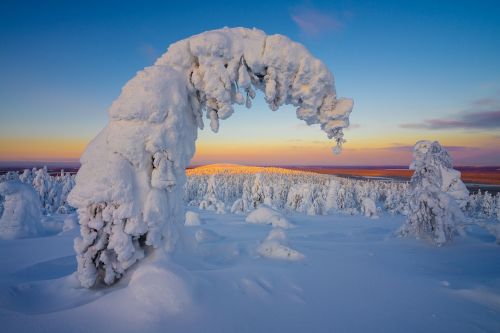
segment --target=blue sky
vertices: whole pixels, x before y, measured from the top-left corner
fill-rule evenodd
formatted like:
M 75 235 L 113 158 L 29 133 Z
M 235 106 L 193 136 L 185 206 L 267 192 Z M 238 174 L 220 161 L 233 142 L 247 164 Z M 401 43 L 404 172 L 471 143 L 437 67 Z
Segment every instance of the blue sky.
M 258 27 L 269 34 L 282 33 L 303 44 L 332 70 L 336 78 L 338 94 L 356 100 L 352 117 L 353 129 L 346 131 L 347 142 L 345 158 L 325 159 L 325 163 L 354 164 L 371 162 L 350 154 L 348 149 L 357 149 L 360 156 L 364 149 L 395 149 L 412 144 L 419 138 L 437 139 L 458 151 L 475 150 L 475 154 L 456 155 L 461 164 L 500 164 L 499 138 L 500 120 L 500 1 L 255 1 L 247 2 L 225 1 L 5 1 L 0 4 L 0 145 L 0 159 L 12 158 L 6 146 L 18 138 L 45 138 L 88 141 L 106 124 L 106 110 L 119 93 L 121 87 L 139 70 L 149 65 L 175 41 L 203 31 L 229 26 Z M 270 141 L 284 145 L 297 140 L 305 150 L 324 138 L 320 132 L 300 125 L 292 110 L 286 108 L 271 116 L 261 98 L 251 110 L 243 111 L 221 124 L 221 133 L 214 135 L 205 131 L 200 136 L 200 146 L 217 145 L 236 138 L 243 144 Z M 262 123 L 262 119 L 268 119 L 257 140 L 252 125 Z M 407 163 L 408 153 L 403 157 L 395 157 L 394 162 Z M 206 156 L 199 161 L 218 161 Z

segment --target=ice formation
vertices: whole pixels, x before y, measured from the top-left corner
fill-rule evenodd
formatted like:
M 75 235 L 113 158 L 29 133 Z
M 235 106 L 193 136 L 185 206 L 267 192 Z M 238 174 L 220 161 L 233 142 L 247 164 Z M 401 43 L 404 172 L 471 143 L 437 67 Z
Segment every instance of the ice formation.
M 453 169 L 451 158 L 444 148 L 436 141 L 420 141 L 415 144 L 413 155 L 413 161 L 409 168 L 415 170 L 410 182 L 409 197 L 409 210 L 406 223 L 401 230 L 402 235 L 414 234 L 418 237 L 427 237 L 439 245 L 451 240 L 456 228 L 456 224 L 464 219 L 460 206 L 463 199 L 468 197 L 469 193 L 460 179 L 460 172 Z
M 76 178 L 76 185 L 69 197 L 70 204 L 78 209 L 82 236 L 75 241 L 78 265 L 78 275 L 83 287 L 94 286 L 98 279 L 110 284 L 120 278 L 129 267 L 144 256 L 145 247 L 164 248 L 167 253 L 173 251 L 183 217 L 182 198 L 186 167 L 194 154 L 198 128 L 203 129 L 203 113 L 209 119 L 211 130 L 218 132 L 219 120 L 228 118 L 233 112 L 233 104 L 246 104 L 249 108 L 256 89 L 264 92 L 266 102 L 273 111 L 286 103 L 297 107 L 297 117 L 309 124 L 320 124 L 322 130 L 337 143 L 335 151 L 339 151 L 343 142 L 343 128 L 348 126 L 353 103 L 351 99 L 337 98 L 332 75 L 323 63 L 314 57 L 301 45 L 281 35 L 268 36 L 259 29 L 227 28 L 200 34 L 173 44 L 153 65 L 141 71 L 123 87 L 121 94 L 109 110 L 110 122 L 89 145 L 81 158 L 82 166 Z
M 43 227 L 40 222 L 41 218 L 41 208 L 39 199 L 33 188 L 29 185 L 25 184 L 18 180 L 11 180 L 0 183 L 0 197 L 2 197 L 3 207 L 0 217 L 0 238 L 9 239 L 23 238 L 35 236 L 43 231 Z

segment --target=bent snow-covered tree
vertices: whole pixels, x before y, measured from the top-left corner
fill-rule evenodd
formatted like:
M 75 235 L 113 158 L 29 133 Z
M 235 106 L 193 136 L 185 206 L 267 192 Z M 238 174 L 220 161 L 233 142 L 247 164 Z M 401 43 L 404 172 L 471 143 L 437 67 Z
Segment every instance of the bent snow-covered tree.
M 403 236 L 412 234 L 418 237 L 425 237 L 440 245 L 451 239 L 456 229 L 456 224 L 465 218 L 459 206 L 463 205 L 463 198 L 468 198 L 468 191 L 460 178 L 460 172 L 453 169 L 451 158 L 444 148 L 436 141 L 420 141 L 415 144 L 413 155 L 413 161 L 409 168 L 415 170 L 410 182 L 409 195 L 409 210 L 406 222 L 400 231 Z
M 353 103 L 350 99 L 337 98 L 332 75 L 323 63 L 314 57 L 301 45 L 281 35 L 268 36 L 260 30 L 239 28 L 231 29 L 227 28 L 203 33 L 173 44 L 153 65 L 141 71 L 125 85 L 119 97 L 109 109 L 110 122 L 88 146 L 81 158 L 82 165 L 76 178 L 76 185 L 69 197 L 70 204 L 77 207 L 81 226 L 81 237 L 75 240 L 78 264 L 78 276 L 83 286 L 90 287 L 100 280 L 109 285 L 120 278 L 129 267 L 144 256 L 147 249 L 161 248 L 168 252 L 173 250 L 183 218 L 182 193 L 185 180 L 185 169 L 194 154 L 198 128 L 203 129 L 203 114 L 210 120 L 210 128 L 217 133 L 219 120 L 228 118 L 233 112 L 233 104 L 245 104 L 249 108 L 256 89 L 264 92 L 266 102 L 274 111 L 284 104 L 297 106 L 297 117 L 309 124 L 319 124 L 328 137 L 336 141 L 335 152 L 339 152 L 343 142 L 343 128 L 348 126 Z

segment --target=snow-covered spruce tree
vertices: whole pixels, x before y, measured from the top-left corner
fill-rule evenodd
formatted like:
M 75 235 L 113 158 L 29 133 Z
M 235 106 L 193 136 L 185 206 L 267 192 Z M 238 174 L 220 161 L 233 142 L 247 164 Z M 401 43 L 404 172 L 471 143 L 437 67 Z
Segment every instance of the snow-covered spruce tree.
M 263 91 L 268 104 L 273 111 L 286 103 L 297 107 L 297 117 L 309 124 L 319 124 L 328 137 L 337 141 L 334 151 L 339 152 L 343 141 L 343 128 L 347 127 L 353 103 L 350 99 L 337 99 L 333 77 L 324 64 L 313 56 L 301 45 L 281 35 L 268 36 L 258 29 L 226 28 L 200 34 L 173 44 L 153 65 L 142 70 L 124 86 L 120 95 L 109 110 L 110 122 L 89 145 L 81 158 L 82 165 L 77 175 L 75 187 L 69 196 L 69 203 L 78 209 L 81 235 L 75 242 L 78 265 L 78 276 L 83 286 L 91 288 L 98 280 L 110 284 L 120 278 L 131 265 L 144 256 L 146 247 L 162 249 L 167 253 L 173 250 L 184 218 L 182 201 L 186 167 L 194 154 L 198 128 L 204 128 L 203 115 L 207 117 L 214 132 L 218 131 L 219 121 L 228 118 L 233 112 L 233 103 L 250 105 L 256 89 Z
M 32 185 L 39 196 L 41 207 L 42 205 L 42 212 L 45 214 L 52 212 L 52 206 L 49 197 L 52 186 L 50 175 L 48 173 L 47 167 L 45 167 L 40 169 L 36 170 Z
M 336 179 L 331 179 L 328 184 L 328 191 L 326 196 L 325 209 L 327 213 L 332 213 L 337 211 L 339 207 L 338 206 L 338 191 L 340 186 L 340 182 Z
M 419 237 L 428 238 L 437 244 L 441 245 L 452 239 L 453 234 L 456 230 L 456 223 L 461 222 L 464 218 L 459 206 L 461 196 L 454 196 L 455 190 L 448 194 L 445 190 L 449 189 L 450 179 L 454 179 L 455 183 L 460 182 L 460 173 L 452 168 L 452 162 L 451 158 L 444 148 L 436 141 L 420 141 L 415 144 L 413 155 L 413 161 L 409 168 L 415 171 L 410 181 L 409 196 L 409 210 L 406 222 L 400 230 L 401 235 L 406 236 L 411 234 Z
M 225 214 L 225 207 L 224 202 L 218 199 L 217 193 L 217 186 L 216 181 L 215 174 L 213 174 L 208 178 L 207 189 L 206 193 L 201 203 L 200 201 L 199 208 L 202 209 L 209 210 L 217 212 L 219 214 Z
M 264 190 L 262 182 L 262 174 L 258 172 L 255 176 L 253 184 L 251 190 L 251 208 L 253 209 L 257 208 L 260 204 L 264 203 Z

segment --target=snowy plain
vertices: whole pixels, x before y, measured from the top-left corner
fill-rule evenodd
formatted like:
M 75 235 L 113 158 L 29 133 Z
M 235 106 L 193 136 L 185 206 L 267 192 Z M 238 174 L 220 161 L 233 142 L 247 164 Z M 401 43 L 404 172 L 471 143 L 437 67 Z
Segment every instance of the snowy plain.
M 295 213 L 285 215 L 294 227 L 286 230 L 287 244 L 305 257 L 299 261 L 278 260 L 262 256 L 258 250 L 273 228 L 269 225 L 245 223 L 245 214 L 223 214 L 186 207 L 197 214 L 204 224 L 197 226 L 186 226 L 181 251 L 176 251 L 167 267 L 158 266 L 151 257 L 133 268 L 129 275 L 111 287 L 81 288 L 75 276 L 76 264 L 72 241 L 79 233 L 78 227 L 52 236 L 12 240 L 0 240 L 0 321 L 4 332 L 291 332 L 499 332 L 500 326 L 500 249 L 491 235 L 474 226 L 468 228 L 466 237 L 458 237 L 449 245 L 438 247 L 425 241 L 395 236 L 395 232 L 404 221 L 404 216 L 384 214 L 380 219 L 343 215 L 311 216 Z M 55 214 L 51 218 L 62 223 L 66 215 Z

